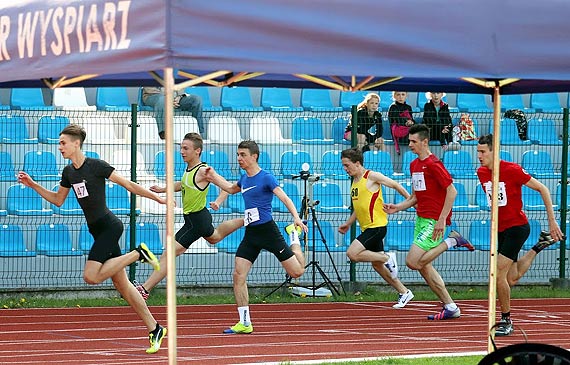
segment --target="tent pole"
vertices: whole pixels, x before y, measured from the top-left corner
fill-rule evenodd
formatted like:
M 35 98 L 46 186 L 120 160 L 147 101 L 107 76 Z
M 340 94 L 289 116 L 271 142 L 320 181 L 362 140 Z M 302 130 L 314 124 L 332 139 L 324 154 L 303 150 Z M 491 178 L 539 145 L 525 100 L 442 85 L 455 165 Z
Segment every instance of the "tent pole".
M 169 365 L 175 365 L 177 361 L 177 349 L 176 347 L 177 339 L 176 290 L 175 260 L 176 254 L 174 247 L 174 206 L 175 202 L 174 193 L 174 155 L 173 132 L 173 99 L 174 87 L 173 68 L 165 68 L 164 73 L 165 89 L 164 87 L 165 137 L 166 171 L 166 195 L 167 199 L 166 210 L 166 237 L 167 259 L 167 317 L 168 339 L 168 351 Z
M 494 87 L 493 134 L 493 160 L 492 183 L 491 210 L 490 250 L 488 297 L 488 326 L 489 332 L 495 323 L 496 309 L 496 297 L 497 299 L 496 286 L 497 256 L 498 208 L 497 201 L 499 184 L 500 148 L 500 115 L 501 111 L 500 88 L 498 85 Z M 493 340 L 496 331 L 493 330 L 488 338 L 488 353 L 494 351 Z

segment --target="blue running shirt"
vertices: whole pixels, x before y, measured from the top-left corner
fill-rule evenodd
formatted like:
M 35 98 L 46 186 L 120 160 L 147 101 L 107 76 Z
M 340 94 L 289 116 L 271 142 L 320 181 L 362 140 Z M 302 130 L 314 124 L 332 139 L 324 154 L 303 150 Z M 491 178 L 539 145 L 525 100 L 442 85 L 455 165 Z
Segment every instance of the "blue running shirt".
M 246 225 L 256 226 L 273 220 L 272 215 L 271 205 L 274 194 L 273 191 L 278 185 L 276 178 L 271 174 L 266 171 L 262 170 L 258 173 L 250 178 L 247 174 L 243 174 L 237 184 L 241 189 L 242 196 L 245 203 L 244 220 Z

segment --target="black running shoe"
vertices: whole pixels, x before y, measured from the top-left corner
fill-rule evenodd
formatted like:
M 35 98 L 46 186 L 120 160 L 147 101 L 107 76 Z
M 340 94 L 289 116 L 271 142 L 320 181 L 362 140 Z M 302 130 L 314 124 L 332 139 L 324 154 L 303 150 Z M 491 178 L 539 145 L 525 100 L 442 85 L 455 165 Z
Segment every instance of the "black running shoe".
M 539 252 L 548 247 L 556 243 L 556 241 L 554 240 L 549 232 L 541 231 L 538 241 L 534 246 L 533 249 L 538 252 Z
M 498 324 L 495 331 L 495 336 L 501 337 L 502 336 L 507 336 L 514 332 L 514 328 L 511 320 L 501 320 Z

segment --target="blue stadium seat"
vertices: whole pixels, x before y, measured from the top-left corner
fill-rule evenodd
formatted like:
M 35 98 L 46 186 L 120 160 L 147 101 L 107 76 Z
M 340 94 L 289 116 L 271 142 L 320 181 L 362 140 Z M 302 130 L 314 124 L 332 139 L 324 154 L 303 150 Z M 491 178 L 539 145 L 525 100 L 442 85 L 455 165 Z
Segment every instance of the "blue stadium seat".
M 364 168 L 379 172 L 391 178 L 403 178 L 404 174 L 398 175 L 394 174 L 394 170 L 391 157 L 389 152 L 383 151 L 365 151 L 363 154 L 364 164 Z
M 316 210 L 325 213 L 341 213 L 348 212 L 348 207 L 344 204 L 343 199 L 343 195 L 339 185 L 335 183 L 320 182 L 313 185 L 313 199 L 321 202 L 316 206 Z
M 546 151 L 529 150 L 524 152 L 522 156 L 521 166 L 530 174 L 534 177 L 538 179 L 549 178 L 560 178 L 561 174 L 555 171 L 550 153 Z
M 7 216 L 7 211 L 3 209 L 0 209 L 0 216 L 5 217 L 3 216 Z
M 59 208 L 55 205 L 51 204 L 51 208 L 55 214 L 68 216 L 69 215 L 83 215 L 83 210 L 79 204 L 75 194 L 72 188 L 63 204 Z M 61 185 L 56 184 L 52 189 L 52 191 L 57 191 Z
M 351 229 L 344 234 L 344 245 L 348 247 L 347 248 L 351 245 L 352 241 L 351 240 Z M 355 234 L 355 238 L 357 238 L 362 232 L 359 224 L 356 222 L 355 226 L 356 230 Z M 384 242 L 385 250 L 388 250 L 388 247 L 385 240 Z
M 408 251 L 413 242 L 414 238 L 415 222 L 411 220 L 410 221 L 394 220 L 389 220 L 387 228 L 387 234 L 385 240 L 385 249 L 392 251 L 396 250 L 399 251 Z
M 52 144 L 59 144 L 59 134 L 70 122 L 68 118 L 64 116 L 42 116 L 38 122 L 38 139 L 39 143 Z
M 459 150 L 455 151 L 446 151 L 443 156 L 443 162 L 448 171 L 454 179 L 473 179 L 477 178 L 476 171 L 473 163 L 473 159 L 471 155 L 468 151 L 464 150 Z
M 220 193 L 220 189 L 216 186 L 214 184 L 210 184 L 209 187 L 206 200 L 206 206 L 211 213 L 214 214 L 227 214 L 232 213 L 232 209 L 228 206 L 228 199 L 225 200 L 221 205 L 217 211 L 210 208 L 210 202 L 212 202 L 216 200 Z
M 394 192 L 392 202 L 395 204 L 397 204 L 405 200 L 405 199 L 399 192 L 395 191 Z M 405 182 L 400 182 L 400 183 L 406 190 L 409 194 L 412 194 L 412 183 L 409 181 L 403 181 Z M 415 210 L 414 206 L 411 207 L 407 209 L 405 210 L 407 211 L 415 211 Z M 384 199 L 386 202 L 386 196 L 384 193 L 384 186 L 382 186 Z
M 122 186 L 109 181 L 106 183 L 105 190 L 106 197 L 107 203 L 108 208 L 115 214 L 130 214 L 130 201 L 129 192 Z M 135 208 L 135 214 L 140 214 L 140 210 Z
M 25 118 L 21 116 L 0 115 L 0 142 L 7 144 L 34 144 L 38 143 L 38 138 L 30 138 L 26 124 Z
M 558 137 L 556 130 L 555 125 L 553 121 L 549 119 L 531 119 L 528 123 L 528 139 L 532 141 L 533 144 L 545 145 L 554 146 L 562 146 L 562 141 Z
M 365 97 L 369 92 L 367 91 L 353 91 L 355 92 L 347 91 L 342 91 L 340 95 L 340 105 L 345 111 L 349 111 L 353 105 L 357 105 L 363 101 Z
M 243 213 L 245 210 L 245 203 L 241 194 L 242 193 L 238 193 L 234 194 L 229 194 L 227 198 L 227 202 L 226 205 L 230 208 L 233 213 Z
M 319 118 L 313 117 L 296 117 L 293 121 L 291 135 L 293 143 L 298 143 L 316 145 L 330 145 L 334 144 L 334 140 L 325 138 L 324 135 L 322 122 Z
M 280 186 L 287 195 L 292 201 L 297 210 L 300 211 L 302 203 L 302 195 L 299 190 L 296 184 L 288 182 L 280 183 Z M 272 202 L 272 211 L 279 212 L 288 213 L 289 211 L 285 205 L 281 201 L 277 196 L 274 196 Z
M 243 229 L 238 229 L 226 237 L 214 246 L 221 252 L 225 252 L 231 254 L 236 253 L 237 249 L 243 238 L 245 230 Z
M 234 166 L 237 171 L 237 162 L 230 164 L 229 157 L 224 151 L 220 150 L 208 150 L 203 152 L 201 156 L 202 161 L 213 167 L 217 172 L 219 174 L 226 179 L 231 182 L 239 180 L 239 176 L 234 170 Z
M 547 113 L 562 113 L 562 108 L 558 93 L 533 93 L 530 97 L 530 106 L 540 112 Z
M 159 150 L 155 155 L 153 169 L 154 174 L 157 178 L 162 180 L 166 179 L 166 159 L 165 150 Z M 174 153 L 174 180 L 179 181 L 182 177 L 184 173 L 187 166 L 182 157 L 180 153 Z
M 58 181 L 61 177 L 54 154 L 49 151 L 29 151 L 25 153 L 24 158 L 23 171 L 27 172 L 35 181 Z
M 12 109 L 29 110 L 54 110 L 53 106 L 47 106 L 44 101 L 42 90 L 39 88 L 14 88 L 11 90 L 10 103 Z
M 454 185 L 457 191 L 457 195 L 454 202 L 453 207 L 453 211 L 460 212 L 472 212 L 479 211 L 479 206 L 469 204 L 469 198 L 467 195 L 465 187 L 463 183 L 455 182 L 454 181 Z
M 522 250 L 526 251 L 532 249 L 533 246 L 537 243 L 541 230 L 541 225 L 539 221 L 533 219 L 529 219 L 530 231 L 530 233 L 527 239 L 523 245 Z M 557 244 L 552 246 L 557 246 L 558 244 L 557 242 Z
M 302 111 L 305 110 L 301 107 L 295 107 L 292 102 L 290 89 L 286 88 L 263 88 L 261 94 L 261 106 L 266 110 L 275 111 Z
M 539 192 L 526 186 L 522 186 L 522 196 L 523 206 L 524 210 L 531 211 L 546 211 L 546 208 Z M 553 202 L 553 209 L 555 210 L 559 209 L 557 203 Z
M 307 235 L 309 251 L 313 249 L 313 244 L 314 242 L 315 252 L 326 252 L 328 247 L 329 252 L 342 252 L 346 251 L 347 247 L 343 242 L 336 242 L 335 235 L 336 230 L 331 223 L 331 222 L 323 220 L 319 220 L 318 222 L 322 232 L 322 237 L 316 226 L 313 230 L 314 223 L 311 219 L 307 225 L 309 230 L 308 231 L 308 237 Z M 322 240 L 324 238 L 326 245 Z M 313 241 L 313 237 L 315 238 Z
M 199 96 L 202 100 L 202 110 L 205 111 L 215 112 L 224 110 L 221 106 L 215 106 L 212 104 L 208 87 L 202 86 L 196 86 L 194 87 L 189 87 L 185 89 L 185 93 Z
M 310 168 L 309 169 L 309 173 L 313 174 L 313 165 L 311 156 L 309 152 L 296 150 L 289 150 L 283 152 L 280 159 L 280 169 L 281 175 L 285 178 L 292 178 L 292 176 L 297 176 L 302 171 L 302 167 L 303 163 L 308 163 Z
M 392 103 L 394 102 L 392 94 L 394 94 L 390 91 L 380 91 L 379 93 L 380 99 L 380 101 L 379 110 L 383 112 L 383 118 L 389 119 L 388 118 L 388 111 Z
M 500 159 L 505 161 L 512 162 L 513 162 L 513 158 L 511 153 L 507 150 L 500 150 Z
M 67 225 L 63 224 L 42 224 L 37 228 L 36 235 L 36 243 L 35 248 L 37 254 L 51 256 L 75 256 L 82 255 L 82 252 L 73 248 L 70 232 Z
M 491 222 L 486 220 L 474 220 L 470 222 L 469 236 L 469 240 L 472 244 L 477 250 L 490 251 L 490 230 Z
M 517 127 L 515 121 L 511 119 L 506 118 L 500 120 L 500 141 L 501 145 L 530 145 L 532 142 L 529 140 L 521 140 L 519 136 Z M 489 133 L 493 133 L 493 123 L 491 123 L 489 127 Z
M 51 216 L 53 213 L 52 209 L 43 208 L 43 200 L 41 196 L 31 188 L 20 184 L 16 184 L 8 187 L 7 198 L 7 210 L 9 215 L 30 216 Z
M 324 152 L 322 156 L 320 168 L 324 178 L 329 178 L 337 180 L 345 180 L 349 178 L 347 174 L 344 170 L 341 159 L 341 155 L 340 151 L 336 150 L 330 150 Z
M 264 151 L 261 151 L 258 157 L 258 163 L 261 168 L 262 169 L 267 171 L 275 175 L 277 179 L 279 173 L 277 172 L 276 174 L 275 170 L 275 166 L 273 164 L 271 157 L 268 152 Z
M 492 113 L 493 109 L 487 105 L 486 99 L 484 94 L 470 94 L 458 93 L 457 96 L 456 104 L 460 111 L 465 112 L 474 113 L 481 112 L 485 112 Z
M 522 95 L 518 94 L 514 95 L 501 95 L 501 110 L 505 110 L 516 109 L 522 110 L 526 112 L 534 112 L 535 110 L 531 108 L 526 108 L 524 105 L 523 98 L 522 100 Z
M 14 225 L 2 224 L 0 227 L 0 257 L 27 257 L 36 256 L 36 252 L 27 249 L 24 241 L 22 229 L 19 225 Z
M 560 183 L 558 183 L 556 187 L 556 188 L 555 196 L 553 200 L 553 204 L 556 204 L 557 207 L 560 208 L 562 207 L 561 196 L 561 191 L 562 187 Z M 567 208 L 570 208 L 570 186 L 567 186 Z
M 129 101 L 127 90 L 125 87 L 98 87 L 96 93 L 96 102 L 97 110 L 110 111 L 131 111 L 131 105 Z
M 403 172 L 405 178 L 411 178 L 410 167 L 411 162 L 417 158 L 417 155 L 411 151 L 407 151 L 403 154 L 402 161 L 402 174 Z
M 138 99 L 137 97 L 138 109 L 140 111 L 153 111 L 154 109 L 152 106 L 146 105 L 143 103 L 142 97 L 143 91 L 142 93 L 143 89 L 141 86 L 138 91 Z
M 223 87 L 221 93 L 221 105 L 224 110 L 237 111 L 263 111 L 263 107 L 259 106 L 254 106 L 251 98 L 250 89 L 247 87 Z
M 16 171 L 14 167 L 11 154 L 8 152 L 3 152 L 3 150 L 0 154 L 0 182 L 11 182 L 16 181 Z
M 351 141 L 345 140 L 344 137 L 346 126 L 348 122 L 347 118 L 343 117 L 338 117 L 333 120 L 332 127 L 332 138 L 334 143 L 337 144 L 347 145 L 351 145 Z
M 338 107 L 333 105 L 331 97 L 330 90 L 322 89 L 303 89 L 301 92 L 301 105 L 305 110 L 316 111 L 342 111 L 343 107 Z
M 140 222 L 136 223 L 135 246 L 145 243 L 150 250 L 156 255 L 160 255 L 163 251 L 163 245 L 160 231 L 158 227 L 155 223 L 146 223 Z M 128 224 L 125 232 L 126 242 L 126 249 L 124 252 L 130 251 L 130 226 Z
M 94 238 L 93 237 L 89 231 L 87 224 L 82 224 L 80 228 L 78 240 L 78 247 L 84 254 L 88 254 L 89 253 L 94 242 Z
M 481 183 L 477 183 L 476 187 L 475 188 L 475 204 L 478 205 L 480 210 L 489 211 L 490 211 L 490 209 L 488 201 L 486 194 L 481 185 Z

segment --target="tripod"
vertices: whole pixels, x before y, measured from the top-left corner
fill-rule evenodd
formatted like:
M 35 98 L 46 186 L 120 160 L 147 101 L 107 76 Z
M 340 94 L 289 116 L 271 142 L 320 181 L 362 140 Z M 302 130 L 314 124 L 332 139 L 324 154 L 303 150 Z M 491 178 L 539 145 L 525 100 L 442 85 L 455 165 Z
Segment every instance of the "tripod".
M 332 294 L 340 295 L 339 291 L 321 267 L 316 259 L 316 232 L 318 231 L 321 240 L 324 246 L 343 292 L 346 296 L 342 282 L 342 280 L 336 266 L 317 218 L 315 209 L 314 207 L 319 204 L 319 201 L 314 201 L 307 195 L 308 189 L 308 182 L 314 183 L 319 180 L 320 176 L 311 176 L 308 171 L 301 171 L 299 176 L 293 176 L 293 179 L 300 177 L 304 180 L 304 195 L 302 201 L 301 214 L 301 218 L 308 221 L 310 212 L 312 225 L 312 242 L 311 261 L 305 267 L 305 273 L 309 267 L 312 269 L 312 286 L 303 286 L 292 282 L 292 277 L 287 274 L 284 282 L 283 282 L 264 297 L 266 298 L 284 286 L 289 285 L 307 289 L 300 295 L 315 297 L 320 296 L 318 290 L 326 285 Z M 316 281 L 317 271 L 323 280 L 319 285 Z M 307 240 L 307 236 L 305 236 L 305 244 Z

